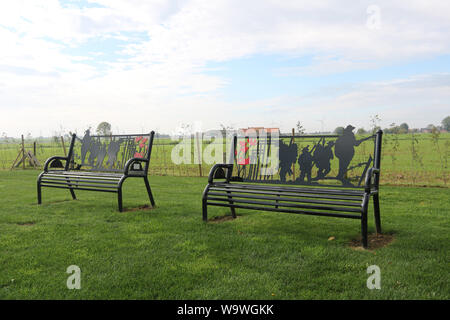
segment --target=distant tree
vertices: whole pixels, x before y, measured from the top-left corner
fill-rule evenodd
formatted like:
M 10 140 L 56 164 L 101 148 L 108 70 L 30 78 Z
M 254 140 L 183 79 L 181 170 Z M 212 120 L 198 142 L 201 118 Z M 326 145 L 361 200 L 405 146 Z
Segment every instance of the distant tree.
M 335 127 L 334 133 L 339 135 L 343 134 L 344 131 L 344 127 L 340 126 L 336 128 Z
M 447 117 L 443 119 L 441 123 L 444 130 L 445 129 L 446 131 L 450 131 L 450 116 L 447 116 Z
M 110 124 L 107 122 L 102 122 L 97 126 L 96 132 L 100 135 L 110 135 L 112 133 L 111 128 L 111 124 Z
M 435 125 L 431 124 L 430 124 L 428 125 L 427 125 L 426 129 L 427 127 L 427 129 L 432 131 L 433 129 L 434 131 Z
M 304 134 L 305 132 L 305 128 L 302 126 L 300 121 L 298 121 L 296 125 L 297 131 L 300 134 Z
M 371 127 L 372 134 L 375 134 L 381 127 L 379 125 L 381 121 L 381 119 L 378 114 L 375 115 L 370 117 Z
M 357 130 L 357 134 L 359 135 L 363 135 L 368 133 L 367 132 L 364 128 L 360 128 Z
M 399 127 L 399 133 L 408 133 L 409 129 L 409 127 L 407 123 L 402 123 Z

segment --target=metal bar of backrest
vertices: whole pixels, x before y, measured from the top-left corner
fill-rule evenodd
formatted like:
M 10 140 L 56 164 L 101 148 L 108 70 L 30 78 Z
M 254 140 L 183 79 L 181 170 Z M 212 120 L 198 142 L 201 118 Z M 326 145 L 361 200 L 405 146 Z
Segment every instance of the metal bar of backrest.
M 149 167 L 151 154 L 153 145 L 154 136 L 155 132 L 151 130 L 149 138 L 149 142 L 147 154 L 147 160 L 145 168 L 145 176 L 146 174 L 147 176 Z
M 74 147 L 76 138 L 76 133 L 72 134 L 72 138 L 69 149 L 69 152 L 67 156 L 67 160 L 65 166 L 65 171 L 69 170 L 69 167 L 72 160 L 73 152 Z
M 382 130 L 378 130 L 376 134 L 374 150 L 374 167 L 378 169 L 380 169 L 381 157 L 382 135 L 383 134 Z M 379 185 L 379 174 L 376 174 L 374 180 L 374 184 L 377 189 L 378 189 Z

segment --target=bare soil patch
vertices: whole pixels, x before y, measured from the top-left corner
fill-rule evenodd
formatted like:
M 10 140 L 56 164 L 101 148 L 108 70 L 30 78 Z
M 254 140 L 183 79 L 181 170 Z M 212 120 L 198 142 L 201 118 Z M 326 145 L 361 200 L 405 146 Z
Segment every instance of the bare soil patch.
M 30 221 L 26 222 L 17 222 L 17 225 L 24 226 L 31 226 L 35 224 L 35 222 L 33 221 Z
M 395 240 L 393 239 L 395 239 L 393 234 L 379 234 L 373 233 L 375 234 L 368 234 L 368 250 L 375 250 L 387 246 Z M 360 239 L 352 239 L 349 245 L 352 249 L 359 250 L 366 250 L 362 247 L 361 242 L 361 237 L 358 238 Z
M 149 205 L 147 203 L 146 205 L 142 205 L 137 207 L 129 208 L 124 208 L 124 210 L 122 211 L 127 212 L 142 211 L 154 209 Z
M 208 220 L 208 222 L 213 223 L 219 223 L 231 220 L 235 220 L 234 219 L 231 215 L 225 215 L 223 216 L 217 216 L 212 218 Z M 237 218 L 240 216 L 235 217 Z

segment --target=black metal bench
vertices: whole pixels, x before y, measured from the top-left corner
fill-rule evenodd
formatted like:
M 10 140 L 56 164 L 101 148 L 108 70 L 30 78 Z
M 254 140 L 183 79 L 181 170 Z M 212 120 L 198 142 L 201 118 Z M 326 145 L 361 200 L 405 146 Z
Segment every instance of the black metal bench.
M 268 136 L 259 134 L 234 137 L 232 156 L 228 164 L 215 164 L 209 174 L 208 183 L 203 193 L 203 220 L 207 222 L 208 206 L 230 207 L 233 218 L 236 218 L 236 208 L 357 219 L 361 220 L 362 245 L 367 249 L 367 230 L 368 224 L 367 220 L 369 200 L 373 196 L 376 231 L 381 234 L 381 227 L 379 197 L 379 183 L 382 136 L 382 131 L 357 141 L 352 131 L 355 128 L 349 125 L 342 135 Z M 270 171 L 274 161 L 278 161 L 278 169 Z M 355 149 L 358 145 L 358 151 L 355 155 Z
M 48 158 L 44 165 L 44 170 L 37 179 L 37 192 L 38 204 L 42 203 L 41 187 L 45 187 L 69 189 L 73 199 L 77 199 L 74 190 L 81 190 L 117 193 L 119 211 L 123 211 L 122 198 L 122 185 L 127 178 L 143 178 L 152 207 L 154 207 L 155 203 L 147 177 L 154 136 L 154 132 L 143 135 L 91 135 L 88 129 L 81 140 L 73 133 L 67 157 L 55 156 Z

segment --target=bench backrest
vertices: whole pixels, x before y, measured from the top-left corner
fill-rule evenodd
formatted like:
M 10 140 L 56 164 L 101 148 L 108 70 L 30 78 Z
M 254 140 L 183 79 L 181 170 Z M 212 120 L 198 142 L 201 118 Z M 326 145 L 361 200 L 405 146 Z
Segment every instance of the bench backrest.
M 86 130 L 84 137 L 80 138 L 73 134 L 68 156 L 70 160 L 67 168 L 86 171 L 123 172 L 125 165 L 129 159 L 136 158 L 142 158 L 150 160 L 154 134 L 153 132 L 146 134 L 110 135 L 91 135 L 90 130 Z M 147 174 L 149 161 L 142 164 L 142 170 Z
M 260 183 L 327 186 L 340 187 L 349 187 L 353 188 L 364 187 L 364 180 L 367 170 L 371 167 L 380 168 L 382 130 L 373 135 L 356 138 L 352 131 L 355 127 L 348 125 L 342 135 L 304 135 L 298 136 L 276 135 L 263 135 L 259 133 L 240 135 L 235 136 L 232 144 L 234 169 L 232 180 L 237 181 Z M 378 188 L 378 176 L 374 180 L 374 185 Z

